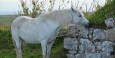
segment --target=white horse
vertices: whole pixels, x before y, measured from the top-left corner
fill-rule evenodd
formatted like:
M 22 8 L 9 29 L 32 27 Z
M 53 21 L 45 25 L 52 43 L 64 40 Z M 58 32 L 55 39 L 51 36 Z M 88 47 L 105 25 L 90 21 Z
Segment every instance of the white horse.
M 33 18 L 25 16 L 21 16 L 16 18 L 13 22 L 11 26 L 12 37 L 15 44 L 16 50 L 17 58 L 22 58 L 22 49 L 21 51 L 23 41 L 27 43 L 29 43 L 36 44 L 41 43 L 43 58 L 50 58 L 50 51 L 53 44 L 55 40 L 56 35 L 59 30 L 65 26 L 67 26 L 69 24 L 73 23 L 78 24 L 82 24 L 86 26 L 90 25 L 89 24 L 89 21 L 86 19 L 81 11 L 77 9 L 72 8 L 70 9 L 58 10 L 54 11 L 44 14 L 43 14 L 36 18 Z

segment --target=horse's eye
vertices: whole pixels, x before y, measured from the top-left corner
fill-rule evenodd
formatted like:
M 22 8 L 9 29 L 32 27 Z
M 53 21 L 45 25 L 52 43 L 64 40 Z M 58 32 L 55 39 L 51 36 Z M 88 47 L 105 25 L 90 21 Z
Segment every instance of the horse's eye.
M 79 15 L 79 17 L 82 17 L 82 15 Z

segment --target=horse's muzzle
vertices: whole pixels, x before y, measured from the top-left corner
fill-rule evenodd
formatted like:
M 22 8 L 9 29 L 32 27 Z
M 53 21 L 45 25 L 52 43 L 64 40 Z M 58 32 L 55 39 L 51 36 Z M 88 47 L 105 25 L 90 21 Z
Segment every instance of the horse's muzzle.
M 115 55 L 115 51 L 112 51 L 111 53 L 110 51 L 110 55 Z
M 86 23 L 88 24 L 85 24 L 86 29 L 87 28 L 91 28 L 92 24 L 90 23 Z

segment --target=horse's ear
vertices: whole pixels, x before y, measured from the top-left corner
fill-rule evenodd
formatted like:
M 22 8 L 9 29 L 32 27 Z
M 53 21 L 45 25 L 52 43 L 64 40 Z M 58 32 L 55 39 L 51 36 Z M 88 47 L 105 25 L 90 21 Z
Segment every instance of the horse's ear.
M 73 12 L 76 12 L 72 6 L 71 9 Z

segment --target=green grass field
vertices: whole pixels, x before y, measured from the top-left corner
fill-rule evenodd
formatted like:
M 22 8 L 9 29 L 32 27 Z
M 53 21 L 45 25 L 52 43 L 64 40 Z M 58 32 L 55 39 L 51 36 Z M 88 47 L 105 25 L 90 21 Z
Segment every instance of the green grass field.
M 2 16 L 4 15 L 0 16 L 0 58 L 16 58 L 16 54 L 14 46 L 12 40 L 10 31 L 10 27 L 11 23 L 16 16 L 10 15 Z M 23 58 L 42 58 L 42 50 L 40 44 L 26 44 L 26 45 L 23 49 Z M 51 51 L 51 58 L 66 58 L 65 53 L 64 55 L 63 44 L 63 40 L 61 39 L 57 39 L 55 42 Z

